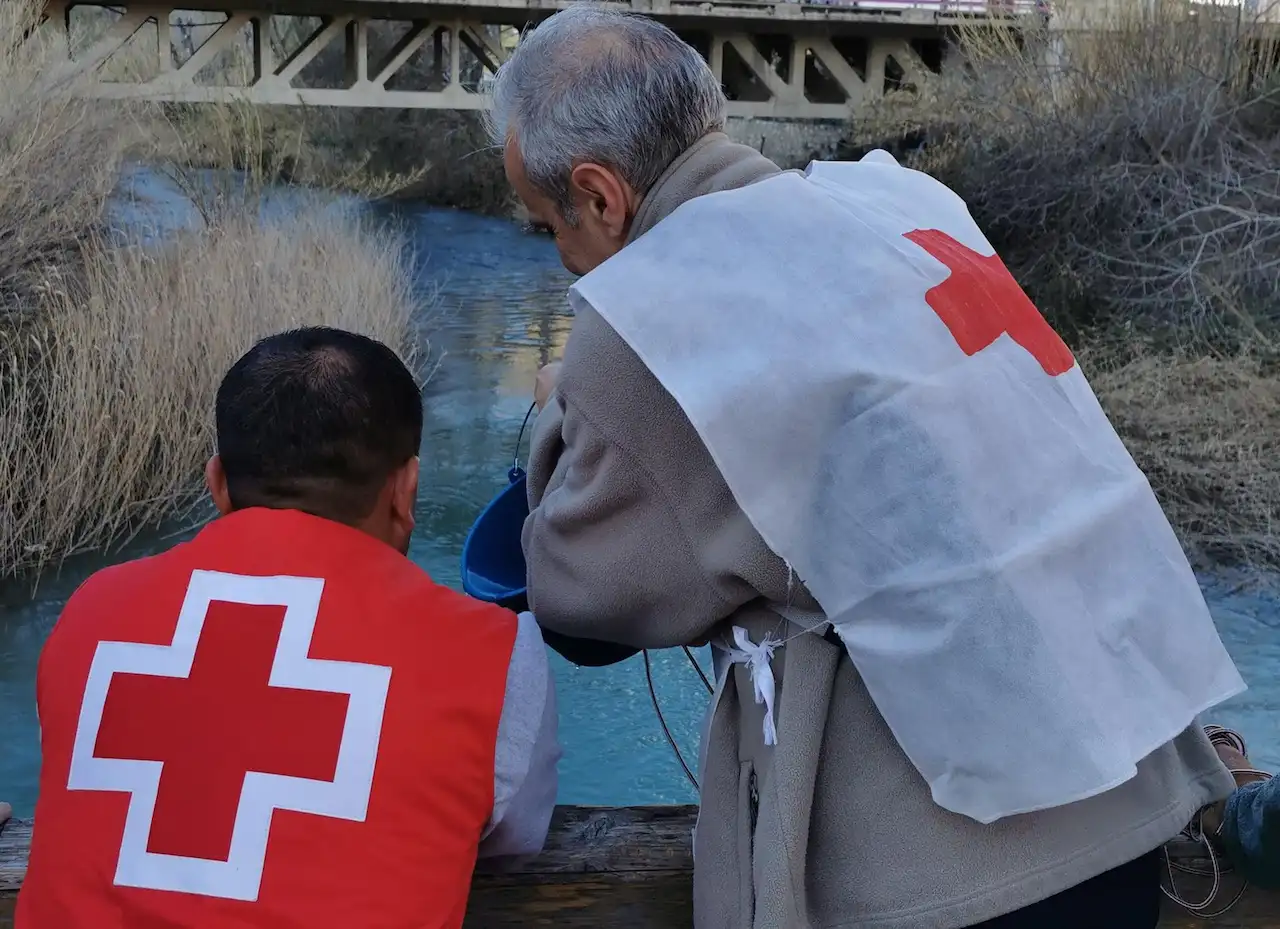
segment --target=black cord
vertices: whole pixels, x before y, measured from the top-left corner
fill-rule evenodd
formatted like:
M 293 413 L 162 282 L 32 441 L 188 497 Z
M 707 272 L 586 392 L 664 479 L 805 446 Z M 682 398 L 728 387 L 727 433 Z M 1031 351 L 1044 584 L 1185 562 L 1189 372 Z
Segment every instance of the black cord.
M 685 761 L 666 723 L 661 710 L 654 685 L 650 660 L 648 650 L 643 650 L 642 654 L 645 668 L 645 672 L 652 703 L 664 734 L 687 778 L 696 791 L 700 790 L 697 779 Z
M 513 459 L 513 470 L 519 470 L 519 455 L 524 433 L 530 418 L 537 406 L 536 401 L 530 405 L 525 415 L 520 428 L 517 439 Z
M 700 664 L 688 646 L 682 646 L 684 652 L 706 688 L 709 694 L 714 694 L 714 688 L 707 676 L 700 666 Z

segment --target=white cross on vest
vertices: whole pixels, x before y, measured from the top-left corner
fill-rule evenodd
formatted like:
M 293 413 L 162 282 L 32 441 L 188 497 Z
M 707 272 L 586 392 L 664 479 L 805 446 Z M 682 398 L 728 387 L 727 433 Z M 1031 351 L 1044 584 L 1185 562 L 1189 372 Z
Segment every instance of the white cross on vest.
M 259 895 L 274 811 L 284 810 L 355 821 L 366 818 L 391 672 L 386 666 L 308 658 L 324 583 L 323 578 L 258 577 L 193 570 L 171 645 L 103 641 L 97 647 L 87 679 L 71 756 L 68 790 L 122 791 L 131 794 L 115 877 L 116 885 L 252 901 Z M 205 620 L 220 610 L 241 610 L 240 622 L 257 622 L 250 644 L 230 639 Z M 185 708 L 228 728 L 231 744 L 182 718 Z M 194 833 L 201 854 L 154 851 L 186 833 Z M 208 858 L 207 846 L 224 831 L 223 852 Z M 265 674 L 250 682 L 244 677 L 256 658 Z M 263 618 L 278 619 L 278 634 Z

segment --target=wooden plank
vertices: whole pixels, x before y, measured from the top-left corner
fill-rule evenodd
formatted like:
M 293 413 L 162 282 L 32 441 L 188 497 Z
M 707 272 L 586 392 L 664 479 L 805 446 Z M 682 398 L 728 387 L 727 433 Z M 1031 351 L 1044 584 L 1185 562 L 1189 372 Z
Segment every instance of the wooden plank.
M 559 807 L 543 854 L 529 859 L 482 863 L 474 880 L 466 929 L 506 929 L 510 927 L 554 926 L 558 929 L 596 929 L 602 925 L 624 929 L 691 929 L 692 887 L 691 835 L 697 811 L 693 806 L 625 807 Z M 1168 903 L 1159 929 L 1280 929 L 1280 894 L 1251 888 L 1227 914 L 1208 921 Z M 14 819 L 0 830 L 0 929 L 12 929 L 14 895 L 25 873 L 32 821 Z M 1197 846 L 1175 842 L 1168 847 L 1175 865 L 1188 868 L 1206 868 Z M 1188 899 L 1202 899 L 1209 885 L 1206 879 L 1179 873 L 1178 890 Z M 1238 886 L 1228 875 L 1223 902 L 1233 897 Z
M 31 835 L 31 820 L 11 820 L 0 826 L 0 893 L 13 892 L 20 887 L 25 873 Z

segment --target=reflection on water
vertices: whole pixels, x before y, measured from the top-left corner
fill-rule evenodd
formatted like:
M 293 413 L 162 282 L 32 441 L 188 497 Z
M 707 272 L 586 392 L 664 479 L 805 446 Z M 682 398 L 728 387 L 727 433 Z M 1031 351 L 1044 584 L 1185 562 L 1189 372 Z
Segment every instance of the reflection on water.
M 386 214 L 408 234 L 420 264 L 422 286 L 437 291 L 436 310 L 423 323 L 439 365 L 428 387 L 417 536 L 410 555 L 439 581 L 457 587 L 461 545 L 474 514 L 504 485 L 537 367 L 559 355 L 570 326 L 563 294 L 569 282 L 548 239 L 525 236 L 509 223 L 449 211 L 402 209 Z M 609 669 L 576 669 L 553 655 L 561 709 L 563 802 L 609 804 L 687 802 L 694 797 L 663 737 L 650 704 L 642 663 L 636 658 Z M 30 815 L 35 799 L 38 756 L 38 729 L 34 711 L 34 677 L 38 651 L 67 596 L 104 558 L 83 558 L 67 565 L 58 577 L 45 578 L 33 600 L 28 588 L 0 590 L 0 798 L 12 801 L 19 815 Z M 1219 627 L 1252 689 L 1213 717 L 1242 730 L 1263 767 L 1280 768 L 1280 604 L 1271 598 L 1237 593 L 1220 584 L 1208 585 Z M 697 754 L 697 732 L 706 701 L 705 690 L 679 651 L 654 655 L 654 677 L 666 719 L 691 766 Z M 133 178 L 148 200 L 120 212 L 130 223 L 172 228 L 190 217 L 150 175 Z M 172 544 L 174 537 L 145 540 L 111 556 L 112 562 Z

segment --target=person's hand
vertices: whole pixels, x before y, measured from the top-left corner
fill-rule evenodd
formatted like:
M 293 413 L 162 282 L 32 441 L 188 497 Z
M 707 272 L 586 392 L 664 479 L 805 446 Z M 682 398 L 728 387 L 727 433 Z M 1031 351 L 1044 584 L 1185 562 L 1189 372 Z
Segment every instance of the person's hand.
M 534 401 L 539 411 L 543 409 L 558 382 L 561 366 L 561 362 L 552 362 L 541 367 L 536 375 L 534 389 Z

